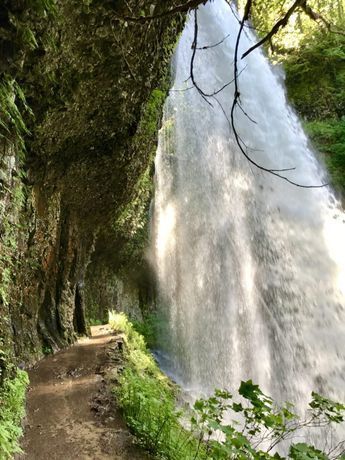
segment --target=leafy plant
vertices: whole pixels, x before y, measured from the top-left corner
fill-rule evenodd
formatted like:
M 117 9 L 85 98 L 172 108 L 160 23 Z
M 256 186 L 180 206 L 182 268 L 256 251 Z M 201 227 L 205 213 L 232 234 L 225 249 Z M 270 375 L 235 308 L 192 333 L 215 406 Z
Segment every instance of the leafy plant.
M 87 320 L 89 325 L 92 326 L 99 326 L 103 324 L 103 321 L 99 319 L 91 318 L 90 318 Z
M 8 141 L 18 140 L 19 144 L 19 151 L 22 154 L 21 159 L 23 158 L 23 152 L 25 148 L 24 143 L 24 135 L 28 133 L 21 111 L 18 107 L 20 103 L 25 111 L 26 111 L 32 115 L 32 112 L 27 103 L 23 92 L 16 80 L 6 74 L 0 81 L 0 137 L 4 138 Z
M 288 403 L 279 406 L 256 385 L 252 381 L 242 382 L 238 392 L 242 400 L 235 401 L 232 394 L 223 390 L 216 390 L 213 396 L 195 401 L 191 416 L 189 411 L 178 410 L 175 405 L 177 390 L 161 372 L 146 348 L 144 339 L 133 327 L 124 314 L 111 313 L 109 322 L 115 330 L 124 333 L 126 365 L 116 392 L 128 424 L 143 446 L 158 457 L 170 460 L 241 460 L 286 459 L 275 450 L 280 444 L 298 435 L 301 429 L 323 427 L 344 422 L 345 406 L 313 393 L 306 419 L 300 419 L 294 412 L 292 404 Z M 304 443 L 291 444 L 287 458 L 295 460 L 326 460 L 332 458 L 339 458 L 345 447 L 345 441 L 329 451 L 330 455 Z M 188 429 L 182 427 L 182 419 L 185 427 L 189 418 Z M 230 423 L 224 419 L 232 419 Z
M 250 380 L 241 384 L 238 393 L 242 398 L 242 402 L 235 402 L 232 395 L 228 391 L 216 390 L 214 396 L 196 401 L 194 408 L 196 415 L 192 419 L 194 431 L 199 432 L 199 437 L 207 446 L 208 459 L 267 459 L 271 458 L 282 459 L 286 458 L 273 451 L 285 441 L 299 436 L 299 431 L 308 427 L 312 428 L 328 426 L 332 423 L 343 423 L 345 414 L 345 406 L 323 397 L 316 393 L 312 393 L 312 399 L 306 419 L 300 419 L 293 411 L 293 407 L 290 402 L 278 407 L 272 399 L 264 394 L 259 387 Z M 304 443 L 290 444 L 288 458 L 296 460 L 317 459 L 325 459 L 332 458 L 314 447 Z M 339 458 L 338 454 L 342 452 L 345 446 L 345 442 L 338 444 L 336 450 L 330 449 L 334 458 Z M 236 417 L 230 424 L 223 422 L 225 412 L 228 417 Z M 217 440 L 213 438 L 218 432 L 223 436 Z
M 345 191 L 345 117 L 339 120 L 335 119 L 328 119 L 320 121 L 314 121 L 305 124 L 306 129 L 315 145 L 320 152 L 324 154 L 325 161 L 332 178 L 333 184 L 343 192 Z
M 308 120 L 334 119 L 339 118 L 344 114 L 345 106 L 345 54 L 344 49 L 345 39 L 342 35 L 327 33 L 317 30 L 313 34 L 305 36 L 298 49 L 287 56 L 285 61 L 286 83 L 289 97 L 300 114 Z M 345 28 L 343 23 L 340 28 Z
M 198 449 L 198 441 L 193 435 L 181 425 L 180 420 L 182 413 L 175 406 L 175 401 L 177 389 L 159 369 L 152 356 L 147 350 L 144 339 L 133 327 L 124 314 L 110 313 L 110 324 L 116 331 L 124 333 L 126 366 L 120 380 L 120 384 L 115 390 L 117 396 L 124 413 L 127 423 L 139 441 L 147 450 L 161 458 L 172 460 L 192 460 L 198 458 L 195 456 Z
M 0 391 L 0 458 L 4 460 L 12 458 L 14 454 L 21 452 L 18 441 L 22 434 L 21 421 L 25 414 L 25 397 L 26 391 L 29 381 L 27 373 L 18 369 L 14 379 L 9 378 L 5 380 L 3 387 Z
M 47 356 L 53 353 L 53 350 L 51 346 L 49 345 L 45 345 L 43 346 L 42 347 L 42 353 L 46 356 Z
M 29 5 L 38 15 L 43 16 L 47 15 L 48 14 L 56 14 L 57 9 L 56 2 L 55 0 L 28 0 Z
M 132 320 L 132 324 L 134 328 L 137 332 L 143 336 L 146 342 L 147 346 L 151 349 L 155 347 L 157 343 L 157 332 L 160 325 L 160 320 L 156 314 L 152 313 L 144 317 L 143 321 Z

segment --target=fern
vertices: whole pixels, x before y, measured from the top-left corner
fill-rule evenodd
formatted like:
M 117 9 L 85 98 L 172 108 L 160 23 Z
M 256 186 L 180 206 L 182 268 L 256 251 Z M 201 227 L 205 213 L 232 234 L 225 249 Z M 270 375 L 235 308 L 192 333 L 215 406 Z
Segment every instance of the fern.
M 8 141 L 12 141 L 16 140 L 19 142 L 19 146 L 24 150 L 25 149 L 24 142 L 24 135 L 29 134 L 29 131 L 26 126 L 21 112 L 17 104 L 19 103 L 23 108 L 23 112 L 28 112 L 32 117 L 33 113 L 27 103 L 23 92 L 16 80 L 7 75 L 5 75 L 0 83 L 0 105 L 1 109 L 0 114 L 0 136 Z
M 29 7 L 31 7 L 35 12 L 41 16 L 46 16 L 44 15 L 50 14 L 55 15 L 57 10 L 55 0 L 28 0 Z
M 27 373 L 18 369 L 14 379 L 7 379 L 4 384 L 3 388 L 0 392 L 0 459 L 4 460 L 11 459 L 15 453 L 21 452 L 18 440 L 22 434 L 21 421 L 25 414 L 25 399 L 26 389 L 29 382 Z

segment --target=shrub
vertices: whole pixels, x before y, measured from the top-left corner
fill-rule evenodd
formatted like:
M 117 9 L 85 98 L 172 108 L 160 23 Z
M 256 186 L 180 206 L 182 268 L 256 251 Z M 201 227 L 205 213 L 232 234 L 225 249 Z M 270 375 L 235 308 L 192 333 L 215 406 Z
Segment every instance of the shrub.
M 147 345 L 150 349 L 154 348 L 157 344 L 157 336 L 158 330 L 160 326 L 160 320 L 156 314 L 150 314 L 145 317 L 143 321 L 132 320 L 132 324 L 135 330 L 144 337 Z
M 307 131 L 318 150 L 324 154 L 326 164 L 331 174 L 331 177 L 334 185 L 343 193 L 345 192 L 345 117 L 339 120 L 335 119 L 329 119 L 321 121 L 316 121 L 310 122 L 305 125 Z
M 6 379 L 3 387 L 0 391 L 0 459 L 3 460 L 12 458 L 15 453 L 21 452 L 18 441 L 22 434 L 21 421 L 25 414 L 25 399 L 26 389 L 29 382 L 27 373 L 18 369 L 14 379 Z
M 314 393 L 305 420 L 296 415 L 292 404 L 288 403 L 279 406 L 256 385 L 252 381 L 242 382 L 239 389 L 240 400 L 236 402 L 228 391 L 216 390 L 212 397 L 197 400 L 189 411 L 176 410 L 176 398 L 178 390 L 159 369 L 152 356 L 147 350 L 144 338 L 136 331 L 124 314 L 114 314 L 110 314 L 110 324 L 115 330 L 124 334 L 126 364 L 118 386 L 115 390 L 128 425 L 139 441 L 141 445 L 158 458 L 169 460 L 244 460 L 283 459 L 287 458 L 295 460 L 327 460 L 331 458 L 344 458 L 345 441 L 329 448 L 329 455 L 303 442 L 291 443 L 292 438 L 300 436 L 303 429 L 328 427 L 328 436 L 332 424 L 343 423 L 345 415 L 345 406 Z M 285 458 L 275 451 L 282 443 L 289 456 Z M 290 441 L 290 448 L 286 447 L 286 441 Z M 230 418 L 231 422 L 224 422 Z
M 177 389 L 159 369 L 151 354 L 147 351 L 144 338 L 136 331 L 124 314 L 110 314 L 110 324 L 115 330 L 125 334 L 125 355 L 127 363 L 120 380 L 120 385 L 116 389 L 116 393 L 127 423 L 139 441 L 147 450 L 161 458 L 172 460 L 192 460 L 197 458 L 198 442 L 192 433 L 183 428 L 180 422 L 182 414 L 175 406 L 175 401 Z

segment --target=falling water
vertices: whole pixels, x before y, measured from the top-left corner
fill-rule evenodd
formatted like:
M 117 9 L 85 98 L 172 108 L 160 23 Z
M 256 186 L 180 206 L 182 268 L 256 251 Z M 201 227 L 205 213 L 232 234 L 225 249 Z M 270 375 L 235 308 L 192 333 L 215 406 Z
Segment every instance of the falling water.
M 222 91 L 208 105 L 195 88 L 191 90 L 190 69 L 194 31 L 193 15 L 186 26 L 178 45 L 173 64 L 174 84 L 166 103 L 156 162 L 156 191 L 154 207 L 153 234 L 160 307 L 168 328 L 162 332 L 160 358 L 163 366 L 194 396 L 211 392 L 215 387 L 235 390 L 242 380 L 251 378 L 277 400 L 292 400 L 298 405 L 305 406 L 313 389 L 337 400 L 345 401 L 345 281 L 344 216 L 329 187 L 314 189 L 299 188 L 252 166 L 239 151 L 221 105 L 229 117 L 234 93 L 233 83 Z M 297 118 L 287 103 L 282 81 L 259 49 L 239 62 L 239 82 L 242 106 L 248 117 L 237 107 L 234 121 L 250 156 L 268 169 L 297 168 L 285 173 L 293 181 L 310 186 L 325 182 L 324 172 L 315 158 Z M 204 92 L 213 93 L 233 78 L 234 47 L 239 25 L 225 0 L 215 0 L 198 9 L 198 48 L 223 42 L 217 46 L 197 50 L 194 67 L 195 79 Z M 239 56 L 253 44 L 255 38 L 247 27 L 240 44 Z

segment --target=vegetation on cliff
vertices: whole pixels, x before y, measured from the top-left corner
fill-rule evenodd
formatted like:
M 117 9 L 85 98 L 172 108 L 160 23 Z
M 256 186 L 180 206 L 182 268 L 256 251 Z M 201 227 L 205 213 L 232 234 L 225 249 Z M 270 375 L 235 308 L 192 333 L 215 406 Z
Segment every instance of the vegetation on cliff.
M 107 271 L 110 281 L 124 261 L 118 262 L 108 254 L 116 254 L 122 247 L 126 217 L 120 220 L 120 214 L 135 200 L 142 211 L 147 209 L 151 187 L 150 180 L 154 146 L 156 141 L 154 132 L 138 127 L 146 112 L 151 115 L 150 124 L 157 130 L 159 109 L 151 110 L 152 98 L 163 100 L 157 87 L 164 86 L 172 47 L 182 23 L 182 18 L 166 18 L 149 27 L 137 28 L 119 21 L 118 17 L 131 11 L 136 14 L 145 6 L 143 1 L 113 2 L 78 2 L 46 0 L 27 0 L 16 2 L 5 0 L 0 7 L 0 323 L 0 395 L 2 401 L 10 397 L 5 387 L 16 382 L 13 364 L 34 362 L 47 350 L 56 350 L 73 342 L 77 333 L 85 333 L 86 302 L 96 304 L 98 291 L 92 289 L 93 283 L 112 284 L 102 275 Z M 5 434 L 5 421 L 0 419 L 0 427 Z M 157 11 L 163 7 L 164 2 L 157 1 Z M 84 293 L 87 284 L 91 285 L 87 297 Z M 14 413 L 13 422 L 19 422 Z
M 150 197 L 153 155 L 169 60 L 175 40 L 183 22 L 182 18 L 164 18 L 153 25 L 140 27 L 124 23 L 117 18 L 129 13 L 138 14 L 146 7 L 145 2 L 78 2 L 46 0 L 26 0 L 22 2 L 4 1 L 0 8 L 1 69 L 0 78 L 1 123 L 0 130 L 2 154 L 0 169 L 1 239 L 0 282 L 2 347 L 9 352 L 9 362 L 15 358 L 29 362 L 41 354 L 43 349 L 57 349 L 74 341 L 76 333 L 85 333 L 86 304 L 101 306 L 93 287 L 97 282 L 106 284 L 102 275 L 107 271 L 110 280 L 121 270 L 118 278 L 127 276 L 128 267 L 141 264 L 147 211 Z M 156 4 L 157 12 L 165 6 L 159 0 Z
M 85 316 L 105 317 L 107 308 L 114 304 L 121 308 L 125 301 L 119 286 L 125 285 L 133 295 L 127 304 L 145 309 L 152 290 L 152 278 L 144 259 L 148 230 L 148 213 L 152 190 L 153 163 L 157 131 L 167 83 L 167 69 L 173 47 L 184 20 L 178 15 L 139 25 L 118 19 L 127 15 L 138 17 L 149 16 L 153 5 L 155 14 L 165 9 L 166 2 L 158 1 L 151 5 L 144 1 L 115 2 L 94 0 L 83 1 L 25 0 L 18 2 L 5 0 L 0 7 L 0 148 L 0 410 L 0 456 L 9 456 L 17 450 L 16 439 L 20 433 L 18 426 L 22 412 L 25 378 L 23 373 L 14 371 L 12 363 L 31 362 L 41 356 L 43 351 L 57 349 L 72 343 L 78 333 L 86 333 Z M 341 191 L 345 191 L 345 102 L 344 4 L 338 0 L 330 7 L 330 1 L 310 1 L 332 25 L 331 32 L 321 20 L 315 21 L 298 11 L 290 25 L 274 37 L 267 48 L 274 59 L 284 62 L 289 98 L 305 120 L 305 126 L 317 148 L 323 153 L 334 183 Z M 135 360 L 125 372 L 128 386 L 123 385 L 122 402 L 133 414 L 127 418 L 140 439 L 150 450 L 158 439 L 158 448 L 173 451 L 172 445 L 183 437 L 191 450 L 195 448 L 195 439 L 180 428 L 171 387 L 167 382 L 157 387 L 157 380 L 164 382 L 153 362 L 140 345 L 140 353 L 133 347 L 132 356 L 143 354 L 139 361 L 148 364 L 143 371 L 155 377 L 148 382 L 139 374 Z M 253 19 L 260 33 L 264 33 L 288 5 L 287 1 L 262 2 L 257 2 Z M 126 399 L 126 392 L 131 392 L 131 385 L 147 390 L 153 415 L 138 423 L 132 403 L 138 405 L 139 401 Z M 163 398 L 166 413 L 162 416 L 158 398 Z M 166 438 L 173 442 L 164 447 L 160 440 Z M 172 432 L 164 427 L 167 414 Z M 172 7 L 181 4 L 176 0 L 171 2 Z
M 16 368 L 18 350 L 15 336 L 18 332 L 17 320 L 22 314 L 15 307 L 15 298 L 20 298 L 23 294 L 23 288 L 31 277 L 28 271 L 34 271 L 35 258 L 36 254 L 30 250 L 30 234 L 32 226 L 28 219 L 30 211 L 25 169 L 26 151 L 25 138 L 29 133 L 25 118 L 33 116 L 20 83 L 20 75 L 23 62 L 27 54 L 38 45 L 26 13 L 28 7 L 35 18 L 45 17 L 51 10 L 51 3 L 47 0 L 28 1 L 20 5 L 4 1 L 0 8 L 0 41 L 1 45 L 0 60 L 0 192 L 0 459 L 12 458 L 14 454 L 20 452 L 19 439 L 22 433 L 21 425 L 25 410 L 25 396 L 28 380 L 27 373 Z M 27 356 L 35 356 L 35 350 L 29 348 Z
M 238 400 L 227 391 L 218 390 L 209 398 L 197 400 L 192 409 L 178 409 L 176 405 L 178 390 L 159 369 L 151 354 L 147 350 L 144 338 L 137 332 L 124 314 L 110 313 L 110 324 L 116 332 L 124 333 L 124 346 L 125 366 L 120 378 L 119 384 L 114 390 L 124 413 L 127 423 L 142 445 L 158 458 L 170 460 L 222 460 L 231 459 L 256 460 L 262 459 L 326 460 L 340 457 L 344 444 L 329 447 L 326 453 L 302 442 L 295 442 L 303 428 L 329 427 L 345 422 L 345 406 L 313 393 L 306 419 L 302 420 L 295 412 L 292 404 L 277 405 L 272 399 L 264 394 L 252 381 L 242 382 L 239 389 L 239 395 L 243 398 Z M 289 445 L 287 458 L 275 452 L 276 447 L 288 440 Z M 224 417 L 225 413 L 230 415 L 231 422 L 225 422 Z
M 296 109 L 305 120 L 305 127 L 317 150 L 324 154 L 324 159 L 330 173 L 333 185 L 344 194 L 345 190 L 345 53 L 345 35 L 332 34 L 326 31 L 317 30 L 305 36 L 298 50 L 287 57 L 285 66 L 287 74 L 286 82 L 289 96 Z M 342 16 L 337 25 L 345 31 L 345 16 Z
M 21 452 L 19 445 L 19 440 L 22 434 L 22 430 L 21 426 L 22 420 L 25 414 L 25 400 L 26 390 L 28 383 L 28 377 L 26 371 L 17 370 L 16 374 L 14 378 L 7 378 L 3 383 L 0 393 L 0 459 L 4 460 L 12 458 L 14 454 Z
M 326 0 L 309 0 L 308 4 L 309 10 L 298 9 L 286 25 L 279 30 L 269 41 L 266 45 L 267 51 L 272 60 L 283 64 L 286 74 L 286 84 L 289 99 L 299 114 L 305 121 L 304 125 L 313 142 L 316 149 L 321 153 L 330 173 L 332 183 L 343 195 L 345 191 L 345 36 L 345 4 L 343 0 L 337 0 L 333 2 Z M 264 36 L 277 20 L 284 15 L 292 3 L 285 1 L 256 2 L 252 17 L 254 25 L 260 37 Z

